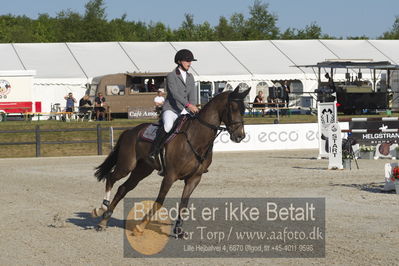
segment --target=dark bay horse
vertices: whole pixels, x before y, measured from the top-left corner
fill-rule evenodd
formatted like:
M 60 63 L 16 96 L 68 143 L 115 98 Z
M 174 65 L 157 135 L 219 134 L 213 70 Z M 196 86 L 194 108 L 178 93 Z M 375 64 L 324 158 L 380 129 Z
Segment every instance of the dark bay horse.
M 187 207 L 190 196 L 200 181 L 203 173 L 207 170 L 212 160 L 212 151 L 213 143 L 219 131 L 224 129 L 229 132 L 231 140 L 238 143 L 245 138 L 243 116 L 245 108 L 243 101 L 251 89 L 239 93 L 238 86 L 234 91 L 222 93 L 216 96 L 202 108 L 196 117 L 185 122 L 181 129 L 182 134 L 176 135 L 170 142 L 165 145 L 165 170 L 159 193 L 151 213 L 155 213 L 162 205 L 169 190 L 174 182 L 179 179 L 184 180 L 185 184 L 181 198 L 180 209 Z M 151 143 L 141 140 L 138 133 L 150 124 L 146 123 L 125 131 L 120 136 L 115 147 L 101 165 L 96 168 L 95 175 L 99 181 L 106 181 L 105 196 L 101 207 L 92 211 L 93 217 L 104 216 L 97 227 L 97 231 L 105 227 L 119 201 L 142 180 L 153 172 L 156 167 L 147 160 L 151 147 Z M 111 190 L 115 182 L 131 173 L 129 177 L 118 189 L 111 203 L 110 198 Z M 136 233 L 142 233 L 150 218 L 147 214 L 136 228 Z M 178 217 L 175 227 L 181 233 L 181 221 Z M 220 127 L 222 121 L 226 127 Z

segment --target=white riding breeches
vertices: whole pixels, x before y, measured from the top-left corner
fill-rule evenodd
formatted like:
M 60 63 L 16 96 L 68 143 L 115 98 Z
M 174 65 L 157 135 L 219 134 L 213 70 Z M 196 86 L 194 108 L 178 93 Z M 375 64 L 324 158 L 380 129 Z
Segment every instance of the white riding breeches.
M 178 117 L 179 115 L 174 112 L 170 110 L 165 110 L 162 115 L 162 119 L 164 124 L 164 128 L 165 132 L 169 133 L 172 128 L 175 121 Z M 188 113 L 184 108 L 180 114 L 182 115 L 185 114 L 189 114 Z

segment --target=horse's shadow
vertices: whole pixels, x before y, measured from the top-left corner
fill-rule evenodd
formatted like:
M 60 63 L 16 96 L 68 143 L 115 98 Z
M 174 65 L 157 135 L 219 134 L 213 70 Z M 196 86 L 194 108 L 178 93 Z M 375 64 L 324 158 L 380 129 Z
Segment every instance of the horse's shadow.
M 77 212 L 73 214 L 78 218 L 70 218 L 66 219 L 66 223 L 71 223 L 85 230 L 90 230 L 95 228 L 103 217 L 93 218 L 90 213 L 86 212 Z M 156 221 L 152 221 L 148 226 L 147 229 L 158 233 L 159 234 L 163 234 L 169 237 L 173 237 L 173 235 L 169 233 L 169 234 L 164 233 L 160 228 L 161 226 L 165 226 L 165 223 L 160 223 Z M 111 217 L 108 222 L 107 227 L 115 227 L 123 229 L 126 229 L 127 221 Z M 139 222 L 137 221 L 135 222 L 130 221 L 130 227 L 132 227 Z M 170 227 L 174 224 L 169 224 Z
M 76 218 L 70 218 L 66 219 L 66 222 L 69 223 L 73 224 L 85 230 L 91 229 L 95 228 L 102 218 L 103 217 L 93 218 L 90 213 L 86 212 L 77 212 L 75 213 L 74 213 Z M 111 217 L 108 222 L 108 227 L 112 227 L 125 228 L 125 220 L 123 220 Z
M 377 182 L 379 183 L 371 182 L 373 183 L 355 184 L 335 184 L 333 183 L 328 185 L 332 186 L 345 187 L 351 188 L 355 188 L 359 190 L 368 192 L 373 193 L 374 193 L 394 194 L 396 192 L 394 191 L 385 191 L 384 188 L 384 184 L 381 182 Z

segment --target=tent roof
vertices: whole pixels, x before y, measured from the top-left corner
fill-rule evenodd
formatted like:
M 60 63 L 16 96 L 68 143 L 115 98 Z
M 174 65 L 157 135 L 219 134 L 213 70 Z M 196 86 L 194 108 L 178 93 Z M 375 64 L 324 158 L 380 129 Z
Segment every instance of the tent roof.
M 175 66 L 173 59 L 176 52 L 172 45 L 167 42 L 121 42 L 120 44 L 122 48 L 126 53 L 126 55 L 130 58 L 137 68 L 139 72 L 170 72 Z
M 11 44 L 0 44 L 0 57 L 1 59 L 0 70 L 23 70 L 25 69 L 18 57 L 18 56 L 13 47 Z
M 306 65 L 313 64 L 329 59 L 338 58 L 324 45 L 318 40 L 277 40 L 272 42 L 283 53 L 294 63 L 290 65 Z M 312 69 L 304 68 L 300 69 L 306 73 L 313 73 Z
M 72 53 L 76 58 L 88 78 L 107 74 L 128 72 L 139 71 L 132 61 L 126 54 L 118 42 L 101 42 L 103 43 L 94 42 L 92 43 L 67 43 L 68 46 Z
M 381 52 L 371 45 L 368 40 L 320 40 L 337 58 L 350 60 L 357 59 L 368 59 L 376 61 L 385 61 L 390 59 L 386 57 Z M 330 57 L 326 59 L 331 59 Z
M 390 61 L 395 64 L 399 64 L 399 54 L 398 50 L 399 44 L 399 40 L 369 40 L 370 44 L 383 54 Z
M 198 61 L 193 63 L 192 67 L 197 75 L 243 75 L 250 74 L 246 68 L 227 50 L 223 46 L 220 42 L 171 42 L 172 46 L 175 47 L 176 52 L 181 49 L 188 49 L 192 51 L 195 57 Z
M 297 69 L 291 68 L 290 65 L 293 65 L 293 62 L 291 61 L 274 46 L 272 42 L 268 41 L 227 41 L 222 43 L 239 61 L 251 74 L 279 74 L 283 73 L 285 74 L 302 72 Z
M 37 76 L 45 76 L 49 78 L 64 78 L 85 77 L 84 73 L 77 62 L 72 55 L 65 43 L 34 43 L 32 44 L 15 44 L 14 46 L 26 69 L 33 69 L 37 71 Z
M 70 43 L 42 43 L 0 44 L 0 57 L 3 61 L 0 65 L 0 70 L 37 70 L 36 78 L 60 79 L 77 78 L 90 79 L 99 76 L 118 73 L 149 72 L 170 72 L 175 66 L 173 61 L 176 51 L 185 48 L 191 50 L 199 61 L 193 62 L 191 71 L 199 80 L 220 80 L 233 79 L 237 80 L 264 77 L 284 77 L 288 79 L 297 78 L 302 75 L 304 79 L 314 72 L 310 68 L 294 67 L 295 66 L 315 64 L 330 59 L 371 59 L 375 61 L 389 61 L 394 64 L 399 64 L 398 40 L 390 40 L 263 40 L 259 41 L 233 41 L 211 42 L 110 42 Z

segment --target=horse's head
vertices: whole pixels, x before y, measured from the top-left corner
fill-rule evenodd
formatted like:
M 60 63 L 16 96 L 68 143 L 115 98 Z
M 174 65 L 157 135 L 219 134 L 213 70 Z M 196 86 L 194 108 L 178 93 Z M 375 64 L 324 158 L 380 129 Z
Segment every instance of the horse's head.
M 241 142 L 245 137 L 244 124 L 243 117 L 245 110 L 244 99 L 248 94 L 251 88 L 248 89 L 242 92 L 239 92 L 239 86 L 234 91 L 228 94 L 226 111 L 223 113 L 222 120 L 224 124 L 225 124 L 230 135 L 231 140 L 237 143 Z

